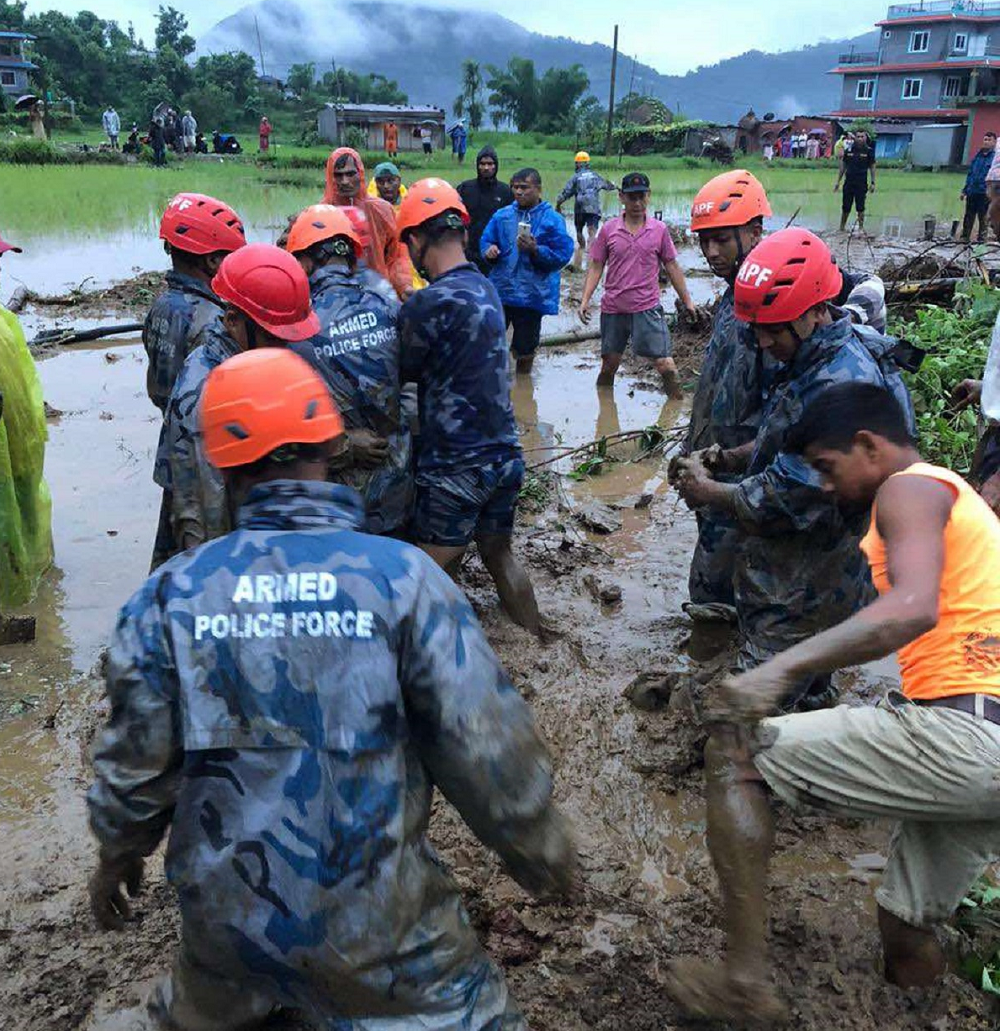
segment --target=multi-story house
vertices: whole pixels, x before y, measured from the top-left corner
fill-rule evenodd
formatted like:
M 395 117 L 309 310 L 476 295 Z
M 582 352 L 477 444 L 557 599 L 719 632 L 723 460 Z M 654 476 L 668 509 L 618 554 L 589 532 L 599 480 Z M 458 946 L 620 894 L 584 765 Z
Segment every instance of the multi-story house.
M 1000 0 L 925 0 L 927 2 L 891 5 L 886 18 L 877 24 L 882 34 L 878 51 L 843 53 L 833 73 L 843 76 L 841 101 L 835 115 L 842 117 L 908 118 L 927 122 L 968 121 L 968 99 L 1000 94 Z
M 29 73 L 38 67 L 26 58 L 24 51 L 25 42 L 34 41 L 34 36 L 22 32 L 0 31 L 0 87 L 5 95 L 17 96 L 29 92 Z

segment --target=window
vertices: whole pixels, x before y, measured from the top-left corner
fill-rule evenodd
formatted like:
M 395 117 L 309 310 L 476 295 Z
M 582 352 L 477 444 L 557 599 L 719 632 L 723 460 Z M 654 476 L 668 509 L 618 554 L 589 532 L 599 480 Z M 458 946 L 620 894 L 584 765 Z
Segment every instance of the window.
M 16 86 L 16 76 L 14 71 L 0 71 L 0 85 L 5 86 Z
M 886 29 L 883 33 L 883 40 L 890 40 L 892 37 L 892 30 Z
M 857 100 L 870 100 L 874 98 L 875 84 L 875 79 L 862 79 L 857 82 L 856 97 Z
M 948 76 L 945 80 L 943 95 L 946 98 L 955 98 L 961 96 L 963 92 L 962 87 L 962 79 L 958 76 Z
M 903 84 L 902 99 L 906 100 L 921 99 L 923 79 L 904 79 Z
M 914 53 L 926 53 L 929 48 L 929 41 L 930 33 L 927 31 L 912 31 L 910 38 L 909 52 Z
M 956 53 L 964 53 L 968 47 L 968 37 L 966 33 L 956 33 L 954 38 L 952 50 Z

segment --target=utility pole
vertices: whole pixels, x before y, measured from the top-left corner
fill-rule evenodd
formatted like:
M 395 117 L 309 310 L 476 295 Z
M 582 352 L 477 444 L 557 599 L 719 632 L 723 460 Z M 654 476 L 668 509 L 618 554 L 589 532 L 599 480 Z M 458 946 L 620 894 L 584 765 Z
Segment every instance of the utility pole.
M 610 84 L 610 92 L 608 118 L 605 147 L 605 156 L 610 156 L 612 151 L 612 139 L 615 99 L 615 89 L 618 49 L 618 35 L 619 27 L 616 23 L 614 30 L 614 37 Z
M 260 61 L 261 71 L 261 75 L 265 77 L 266 73 L 264 62 L 262 46 L 258 19 L 255 14 L 254 18 Z

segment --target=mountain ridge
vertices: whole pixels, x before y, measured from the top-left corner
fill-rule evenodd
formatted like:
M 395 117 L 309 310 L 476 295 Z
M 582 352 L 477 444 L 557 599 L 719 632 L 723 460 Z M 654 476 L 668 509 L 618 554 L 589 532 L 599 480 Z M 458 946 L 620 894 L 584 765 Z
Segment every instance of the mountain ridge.
M 266 71 L 281 78 L 292 64 L 315 60 L 319 75 L 336 64 L 361 73 L 376 72 L 398 81 L 413 103 L 438 105 L 448 111 L 460 91 L 461 63 L 465 58 L 503 66 L 512 55 L 533 59 L 539 75 L 549 68 L 579 63 L 587 70 L 593 94 L 606 105 L 610 83 L 611 46 L 534 33 L 508 18 L 489 12 L 392 4 L 378 0 L 308 3 L 297 0 L 258 0 L 219 22 L 199 39 L 197 54 L 241 49 L 256 55 L 258 24 Z M 825 73 L 836 64 L 839 53 L 851 47 L 869 49 L 878 44 L 876 31 L 852 39 L 822 42 L 797 50 L 772 53 L 753 51 L 678 75 L 666 75 L 621 53 L 619 57 L 616 97 L 624 97 L 632 81 L 636 92 L 650 93 L 689 117 L 733 123 L 751 106 L 760 114 L 822 114 L 837 108 L 841 81 Z

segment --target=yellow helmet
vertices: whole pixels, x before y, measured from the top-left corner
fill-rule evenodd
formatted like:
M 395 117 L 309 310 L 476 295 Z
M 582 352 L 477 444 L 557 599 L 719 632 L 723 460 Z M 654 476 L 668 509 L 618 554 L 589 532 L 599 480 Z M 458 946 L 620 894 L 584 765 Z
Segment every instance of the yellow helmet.
M 585 151 L 579 151 L 575 156 L 575 163 L 579 164 L 584 163 L 589 163 L 591 159 L 589 153 Z

